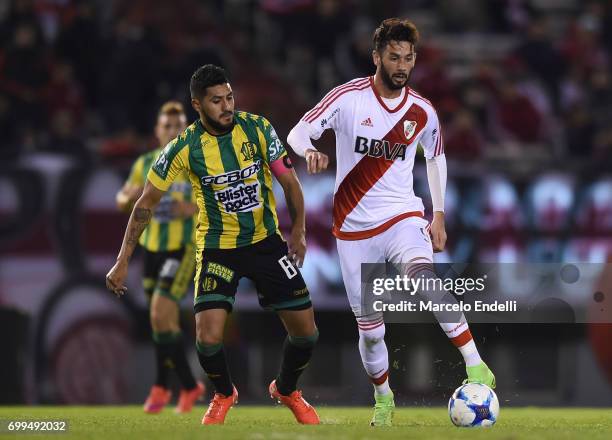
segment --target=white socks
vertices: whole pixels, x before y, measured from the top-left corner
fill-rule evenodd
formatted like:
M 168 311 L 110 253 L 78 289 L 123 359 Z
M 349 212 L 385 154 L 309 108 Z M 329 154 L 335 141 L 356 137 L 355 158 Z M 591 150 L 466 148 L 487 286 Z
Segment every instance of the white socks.
M 444 332 L 450 340 L 458 349 L 462 355 L 467 367 L 479 365 L 482 361 L 474 342 L 465 317 L 463 313 L 434 312 L 434 314 Z M 429 262 L 417 262 L 406 267 L 406 274 L 411 277 L 417 278 L 422 277 L 426 279 L 436 279 L 438 278 Z M 443 289 L 435 290 L 420 293 L 428 298 L 438 303 L 446 303 L 457 304 L 456 299 L 448 292 Z M 456 322 L 447 322 L 451 320 Z
M 374 317 L 373 316 L 357 318 L 359 334 L 359 350 L 365 370 L 373 384 L 377 394 L 387 394 L 391 391 L 388 380 L 388 372 L 389 364 L 387 347 L 384 340 L 385 328 L 382 315 Z
M 473 339 L 470 339 L 470 341 L 464 345 L 459 347 L 458 348 L 463 357 L 467 367 L 479 365 L 482 361 Z

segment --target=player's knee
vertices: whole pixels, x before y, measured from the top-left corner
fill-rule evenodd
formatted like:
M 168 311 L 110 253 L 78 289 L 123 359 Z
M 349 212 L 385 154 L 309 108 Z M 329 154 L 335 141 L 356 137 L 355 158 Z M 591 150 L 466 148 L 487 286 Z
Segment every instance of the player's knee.
M 211 328 L 200 322 L 196 322 L 196 339 L 199 344 L 205 345 L 209 346 L 219 344 L 223 342 L 223 330 L 219 331 Z
M 314 332 L 310 335 L 306 336 L 296 336 L 288 335 L 288 339 L 291 344 L 301 348 L 313 348 L 316 344 L 319 338 L 319 331 L 315 328 Z
M 196 339 L 197 343 L 203 346 L 212 346 L 220 344 L 224 341 L 222 335 L 209 334 L 203 333 L 198 332 Z
M 163 326 L 162 314 L 160 312 L 157 308 L 152 307 L 150 310 L 150 319 L 151 325 L 154 331 L 158 331 L 159 332 Z
M 163 307 L 155 306 L 151 308 L 150 317 L 151 325 L 154 331 L 159 332 L 165 332 L 174 330 L 179 324 L 174 325 L 172 318 L 172 314 L 166 309 L 165 311 Z

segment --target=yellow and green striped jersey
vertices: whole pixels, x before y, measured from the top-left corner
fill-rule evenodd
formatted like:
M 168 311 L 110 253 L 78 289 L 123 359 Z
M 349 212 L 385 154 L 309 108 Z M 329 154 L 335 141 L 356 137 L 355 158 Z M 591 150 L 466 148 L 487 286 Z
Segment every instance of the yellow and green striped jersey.
M 150 223 L 141 236 L 138 243 L 147 250 L 153 252 L 175 251 L 184 247 L 188 244 L 193 242 L 195 221 L 193 217 L 185 219 L 172 217 L 172 204 L 175 200 L 195 203 L 193 192 L 187 173 L 180 173 L 160 201 L 152 216 Z M 143 154 L 135 161 L 127 181 L 133 185 L 144 186 L 146 177 L 154 161 L 162 150 L 158 149 Z
M 270 164 L 288 154 L 271 124 L 265 118 L 245 112 L 235 112 L 233 129 L 225 135 L 215 136 L 207 132 L 199 119 L 193 123 L 180 135 L 163 149 L 148 174 L 149 181 L 160 190 L 166 190 L 180 173 L 187 171 L 195 193 L 199 211 L 196 241 L 199 256 L 203 249 L 212 248 L 230 249 L 253 244 L 279 231 Z

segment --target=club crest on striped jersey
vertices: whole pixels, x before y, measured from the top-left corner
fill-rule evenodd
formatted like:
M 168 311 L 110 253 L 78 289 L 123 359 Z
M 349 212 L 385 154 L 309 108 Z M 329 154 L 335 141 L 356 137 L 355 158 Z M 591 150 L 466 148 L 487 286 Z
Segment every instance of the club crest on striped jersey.
M 417 121 L 410 121 L 406 120 L 403 125 L 404 129 L 404 134 L 407 140 L 411 140 L 410 139 L 414 134 L 416 130 L 417 125 Z
M 241 152 L 244 161 L 252 160 L 255 156 L 257 149 L 257 145 L 253 142 L 249 141 L 247 142 L 243 142 L 241 148 Z

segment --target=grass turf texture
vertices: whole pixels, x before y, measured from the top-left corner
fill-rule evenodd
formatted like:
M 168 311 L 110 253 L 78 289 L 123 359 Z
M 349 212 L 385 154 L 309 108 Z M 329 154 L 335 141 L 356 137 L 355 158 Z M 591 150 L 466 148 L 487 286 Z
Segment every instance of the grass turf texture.
M 211 439 L 287 439 L 296 440 L 319 439 L 405 439 L 416 438 L 437 439 L 530 439 L 612 439 L 612 409 L 554 409 L 530 408 L 501 408 L 500 421 L 491 429 L 476 429 L 457 428 L 452 425 L 445 408 L 400 408 L 396 410 L 393 428 L 372 428 L 368 426 L 372 412 L 370 408 L 319 407 L 318 411 L 323 424 L 319 426 L 301 426 L 296 424 L 289 410 L 283 407 L 260 407 L 239 405 L 231 410 L 224 426 L 201 426 L 200 421 L 205 408 L 199 405 L 188 415 L 175 415 L 170 407 L 158 415 L 144 415 L 140 406 L 70 407 L 47 406 L 31 407 L 0 407 L 0 419 L 7 420 L 40 419 L 66 419 L 69 423 L 69 432 L 65 434 L 33 435 L 19 434 L 18 438 L 80 438 L 107 439 L 111 438 L 150 439 L 206 438 Z

